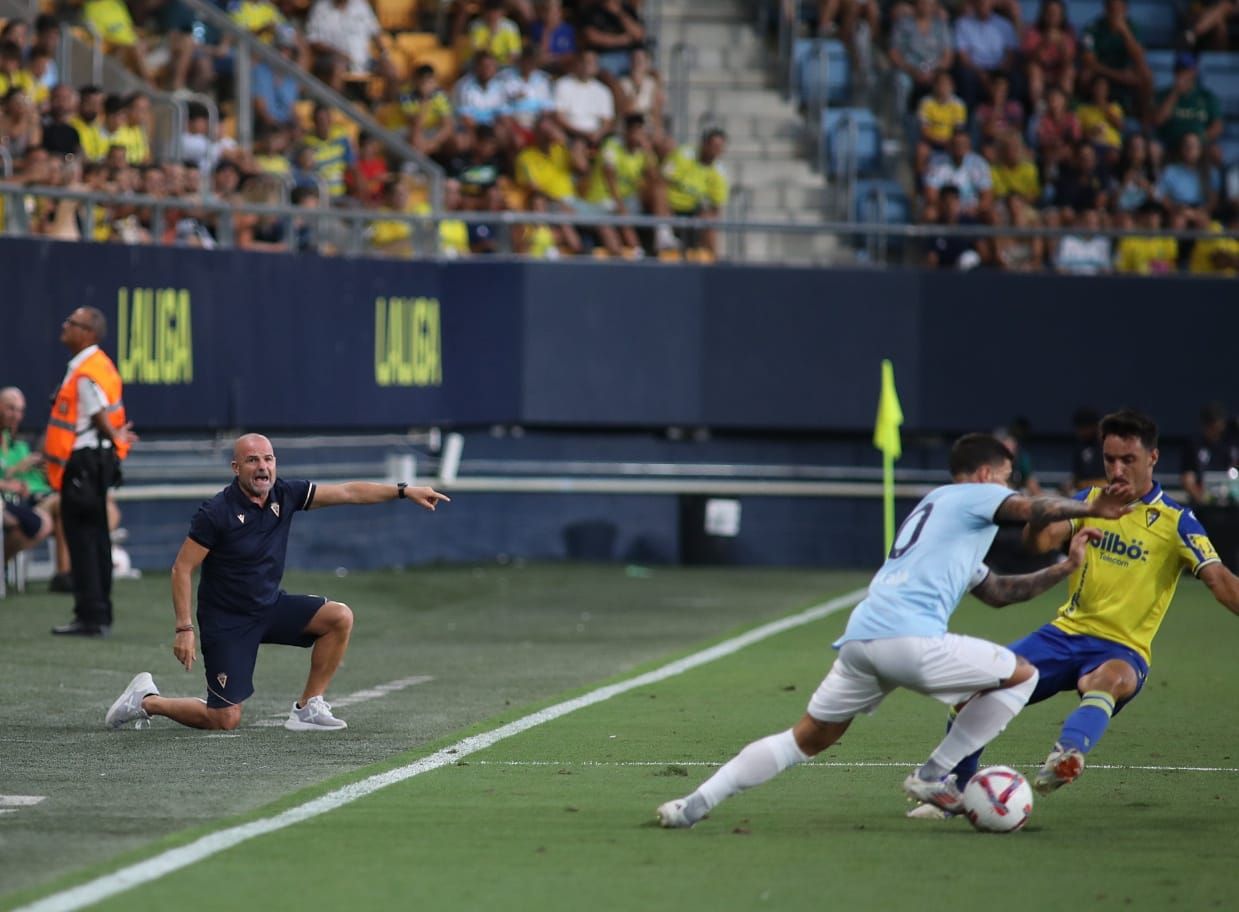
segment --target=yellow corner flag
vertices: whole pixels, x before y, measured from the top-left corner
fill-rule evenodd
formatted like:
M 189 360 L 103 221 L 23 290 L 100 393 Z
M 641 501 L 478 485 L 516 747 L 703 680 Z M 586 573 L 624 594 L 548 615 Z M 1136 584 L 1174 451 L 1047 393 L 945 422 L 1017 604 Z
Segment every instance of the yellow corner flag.
M 903 422 L 903 415 L 895 386 L 892 361 L 885 359 L 881 363 L 881 387 L 873 440 L 874 446 L 883 453 L 884 545 L 884 555 L 890 552 L 895 534 L 894 511 L 894 461 L 901 456 L 900 426 Z

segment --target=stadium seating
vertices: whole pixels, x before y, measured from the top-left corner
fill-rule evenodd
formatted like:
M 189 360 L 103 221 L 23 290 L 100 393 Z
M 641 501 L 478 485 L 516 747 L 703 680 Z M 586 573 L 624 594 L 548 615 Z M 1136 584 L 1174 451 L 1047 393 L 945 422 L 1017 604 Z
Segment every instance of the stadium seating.
M 1201 55 L 1200 72 L 1201 82 L 1219 98 L 1224 118 L 1229 119 L 1239 118 L 1239 53 L 1206 53 Z
M 841 42 L 831 39 L 797 39 L 793 50 L 792 67 L 794 92 L 797 98 L 807 103 L 817 102 L 825 95 L 826 103 L 832 105 L 846 103 L 851 91 L 851 77 L 849 63 L 845 48 Z
M 898 181 L 887 179 L 863 179 L 856 182 L 852 204 L 852 217 L 854 221 L 866 223 L 903 224 L 911 220 L 911 209 L 909 199 Z
M 829 108 L 822 112 L 821 132 L 822 152 L 827 175 L 833 178 L 848 174 L 854 166 L 855 173 L 864 176 L 873 176 L 880 172 L 882 164 L 880 127 L 872 111 L 866 108 Z
M 1174 45 L 1177 26 L 1177 15 L 1176 4 L 1163 0 L 1133 0 L 1129 4 L 1128 17 L 1136 28 L 1137 34 L 1146 48 L 1164 48 Z

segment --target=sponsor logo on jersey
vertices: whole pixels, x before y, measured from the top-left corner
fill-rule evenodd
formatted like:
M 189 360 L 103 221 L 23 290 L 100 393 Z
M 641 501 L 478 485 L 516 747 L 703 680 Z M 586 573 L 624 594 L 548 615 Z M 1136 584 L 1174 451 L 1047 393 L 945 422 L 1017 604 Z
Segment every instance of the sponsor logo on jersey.
M 1138 539 L 1126 540 L 1114 532 L 1106 532 L 1100 541 L 1091 541 L 1091 546 L 1114 558 L 1123 558 L 1133 561 L 1142 561 L 1147 560 L 1147 552 L 1144 542 Z
M 1219 559 L 1216 550 L 1207 535 L 1201 534 L 1190 534 L 1187 536 L 1190 547 L 1199 554 L 1202 562 Z

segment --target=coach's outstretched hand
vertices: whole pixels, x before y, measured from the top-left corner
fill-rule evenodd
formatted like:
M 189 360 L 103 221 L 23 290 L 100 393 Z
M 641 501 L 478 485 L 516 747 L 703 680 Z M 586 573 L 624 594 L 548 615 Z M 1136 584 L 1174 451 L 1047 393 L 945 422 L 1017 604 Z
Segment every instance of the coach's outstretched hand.
M 414 487 L 410 486 L 405 491 L 405 497 L 430 511 L 434 511 L 439 502 L 450 503 L 450 498 L 428 486 L 422 486 Z
M 1091 515 L 1099 518 L 1116 519 L 1131 512 L 1133 502 L 1136 498 L 1133 489 L 1127 481 L 1119 481 L 1106 486 L 1102 491 L 1091 503 L 1092 508 Z
M 190 630 L 180 631 L 176 633 L 172 650 L 177 660 L 185 667 L 186 671 L 191 670 L 195 660 L 196 650 L 195 646 L 196 642 L 194 631 Z

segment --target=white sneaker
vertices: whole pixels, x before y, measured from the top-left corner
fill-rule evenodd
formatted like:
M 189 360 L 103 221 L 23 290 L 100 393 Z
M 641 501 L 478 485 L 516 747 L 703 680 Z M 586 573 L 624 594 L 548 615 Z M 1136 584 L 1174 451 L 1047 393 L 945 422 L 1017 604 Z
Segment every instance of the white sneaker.
M 330 705 L 320 696 L 314 696 L 309 699 L 304 707 L 298 708 L 295 701 L 284 726 L 288 731 L 333 731 L 347 728 L 347 723 L 332 714 Z
M 105 722 L 110 728 L 117 729 L 131 721 L 149 720 L 150 716 L 142 707 L 142 700 L 149 695 L 158 695 L 159 691 L 150 673 L 144 672 L 135 676 L 123 692 L 112 704 L 105 717 Z
M 1061 787 L 1074 781 L 1082 773 L 1085 763 L 1083 754 L 1076 748 L 1063 748 L 1056 744 L 1043 765 L 1034 777 L 1033 788 L 1039 795 L 1047 795 Z
M 931 803 L 919 803 L 907 812 L 906 815 L 909 819 L 941 821 L 951 819 L 959 815 L 943 809 Z
M 675 799 L 659 806 L 657 810 L 657 816 L 660 826 L 664 828 L 691 828 L 696 821 L 690 821 L 685 812 L 687 803 L 685 799 Z
M 956 785 L 956 778 L 954 774 L 950 774 L 940 780 L 930 780 L 922 779 L 914 772 L 905 779 L 903 786 L 905 793 L 912 798 L 920 802 L 933 805 L 942 810 L 953 814 L 961 812 L 963 808 L 962 795 Z

